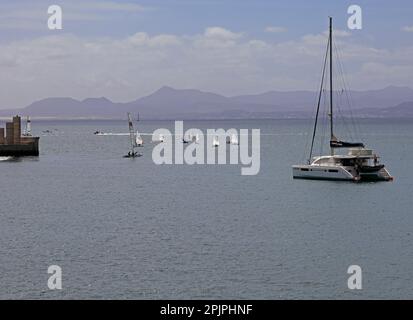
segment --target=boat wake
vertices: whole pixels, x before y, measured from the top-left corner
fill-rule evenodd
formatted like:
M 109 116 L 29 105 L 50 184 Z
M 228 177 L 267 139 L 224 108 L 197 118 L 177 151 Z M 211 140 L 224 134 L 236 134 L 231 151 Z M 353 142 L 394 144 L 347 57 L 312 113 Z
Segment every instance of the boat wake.
M 109 132 L 105 133 L 97 133 L 94 135 L 101 136 L 128 136 L 131 134 L 129 133 L 114 133 Z M 148 136 L 152 136 L 152 133 L 138 133 L 141 135 Z

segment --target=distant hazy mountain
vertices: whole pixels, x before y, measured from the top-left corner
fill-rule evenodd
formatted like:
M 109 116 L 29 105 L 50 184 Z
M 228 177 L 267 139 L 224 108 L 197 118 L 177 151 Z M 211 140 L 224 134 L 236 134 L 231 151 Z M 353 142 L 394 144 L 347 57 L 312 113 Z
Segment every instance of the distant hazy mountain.
M 382 109 L 380 113 L 383 117 L 413 117 L 413 101 L 409 101 L 411 102 L 405 102 L 398 105 L 394 107 Z
M 413 95 L 413 90 L 407 87 L 399 87 L 391 86 L 380 90 L 358 91 L 349 91 L 348 94 L 353 103 L 355 109 L 368 108 L 382 108 L 392 106 L 407 101 L 412 101 Z M 309 105 L 315 105 L 317 94 L 310 91 L 293 91 L 287 92 L 271 91 L 261 94 L 240 96 L 232 98 L 233 100 L 246 103 L 271 104 L 277 104 L 289 108 L 293 108 L 297 110 L 306 110 Z M 341 100 L 347 99 L 346 92 L 336 92 L 334 98 Z
M 25 108 L 19 109 L 0 110 L 0 116 L 4 117 L 19 114 L 23 116 L 59 118 L 125 118 L 126 112 L 139 113 L 141 119 L 169 119 L 250 118 L 269 118 L 306 117 L 313 114 L 317 97 L 316 92 L 306 91 L 292 91 L 288 92 L 272 91 L 260 94 L 229 97 L 203 91 L 190 89 L 180 90 L 169 87 L 163 87 L 152 94 L 127 103 L 115 103 L 105 98 L 89 98 L 81 101 L 70 98 L 48 98 L 33 103 Z M 335 103 L 339 105 L 346 105 L 349 96 L 352 107 L 360 117 L 413 117 L 413 90 L 406 87 L 388 87 L 380 90 L 360 91 L 350 91 L 348 97 L 345 92 L 335 92 Z

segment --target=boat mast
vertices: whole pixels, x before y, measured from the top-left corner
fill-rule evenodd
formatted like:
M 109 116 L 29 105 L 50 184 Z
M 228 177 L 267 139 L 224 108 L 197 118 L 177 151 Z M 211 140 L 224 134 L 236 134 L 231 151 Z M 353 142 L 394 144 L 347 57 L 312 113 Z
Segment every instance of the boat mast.
M 333 58 L 332 49 L 332 17 L 329 17 L 329 43 L 330 73 L 330 114 L 329 112 L 330 120 L 330 141 L 334 139 L 333 126 L 333 66 L 332 62 Z M 334 149 L 330 147 L 331 153 L 331 155 L 334 155 Z
M 135 134 L 133 126 L 132 118 L 130 113 L 127 113 L 128 119 L 128 123 L 130 136 L 131 150 L 131 151 L 133 155 L 135 151 L 134 148 L 136 144 Z
M 324 84 L 325 75 L 326 71 L 327 61 L 329 49 L 329 41 L 328 41 L 324 59 L 322 74 L 320 88 L 319 92 L 317 108 L 314 125 L 312 137 L 311 146 L 308 160 L 308 164 L 311 164 L 311 162 L 313 151 L 315 139 L 317 128 L 318 121 L 322 96 Z
M 317 109 L 315 119 L 312 137 L 311 146 L 308 160 L 308 164 L 312 163 L 311 162 L 313 151 L 315 139 L 317 128 L 318 120 L 320 109 L 320 107 L 322 96 L 324 84 L 326 70 L 327 64 L 327 60 L 329 55 L 330 47 L 330 37 L 329 37 L 325 53 L 323 67 L 321 81 L 318 99 Z

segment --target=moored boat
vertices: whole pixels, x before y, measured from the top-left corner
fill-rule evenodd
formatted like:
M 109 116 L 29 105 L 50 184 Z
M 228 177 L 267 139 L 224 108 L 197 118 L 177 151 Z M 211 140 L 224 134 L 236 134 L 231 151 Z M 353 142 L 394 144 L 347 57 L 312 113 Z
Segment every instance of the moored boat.
M 333 57 L 332 50 L 333 46 L 332 19 L 330 16 L 329 36 L 326 54 L 325 56 L 322 77 L 314 126 L 312 134 L 310 153 L 307 164 L 292 166 L 293 174 L 294 179 L 333 180 L 356 181 L 390 181 L 394 179 L 387 170 L 384 164 L 379 164 L 379 156 L 372 150 L 365 147 L 364 143 L 343 141 L 337 138 L 334 133 L 333 82 Z M 327 61 L 329 55 L 329 78 L 330 82 L 329 107 L 329 111 L 328 115 L 330 124 L 330 155 L 324 155 L 313 157 L 314 144 L 320 111 L 320 104 L 322 96 Z M 348 154 L 336 154 L 336 149 L 348 149 Z

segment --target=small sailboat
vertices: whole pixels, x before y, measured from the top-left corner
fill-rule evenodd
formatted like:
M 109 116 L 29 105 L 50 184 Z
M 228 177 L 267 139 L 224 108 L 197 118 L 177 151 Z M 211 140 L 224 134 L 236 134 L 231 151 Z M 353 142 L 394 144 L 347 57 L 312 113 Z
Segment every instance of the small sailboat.
M 195 143 L 198 144 L 199 144 L 200 139 L 199 134 L 196 134 L 195 137 Z
M 128 118 L 129 136 L 130 139 L 131 149 L 128 153 L 128 154 L 123 157 L 126 158 L 134 158 L 142 156 L 142 154 L 135 151 L 135 149 L 138 145 L 137 144 L 137 138 L 133 127 L 133 123 L 132 118 L 130 113 L 127 114 Z
M 293 174 L 294 179 L 338 180 L 357 181 L 363 180 L 376 181 L 390 181 L 394 179 L 387 170 L 384 165 L 378 162 L 379 157 L 370 149 L 365 148 L 364 143 L 358 142 L 349 142 L 343 141 L 337 138 L 334 132 L 334 120 L 333 113 L 334 109 L 333 100 L 333 55 L 332 50 L 333 46 L 332 19 L 330 16 L 329 37 L 324 62 L 322 77 L 314 126 L 312 134 L 312 138 L 310 152 L 307 164 L 292 166 Z M 329 109 L 328 114 L 330 130 L 330 155 L 324 155 L 312 157 L 320 110 L 320 103 L 322 96 L 328 53 L 329 55 L 329 81 L 330 79 L 329 88 Z M 344 155 L 336 154 L 336 150 L 340 148 L 345 148 L 349 149 L 348 153 Z
M 230 140 L 230 144 L 234 145 L 238 145 L 239 144 L 237 135 L 236 134 L 232 134 Z
M 188 138 L 183 137 L 182 139 L 182 143 L 187 144 L 191 142 L 192 140 L 192 135 L 190 134 L 188 134 Z
M 137 147 L 143 147 L 143 139 L 139 133 L 140 132 L 136 131 L 136 143 Z
M 219 140 L 218 136 L 215 136 L 213 142 L 213 147 L 218 147 L 219 145 Z
M 165 136 L 162 134 L 160 134 L 159 137 L 159 142 L 164 142 L 165 140 Z

